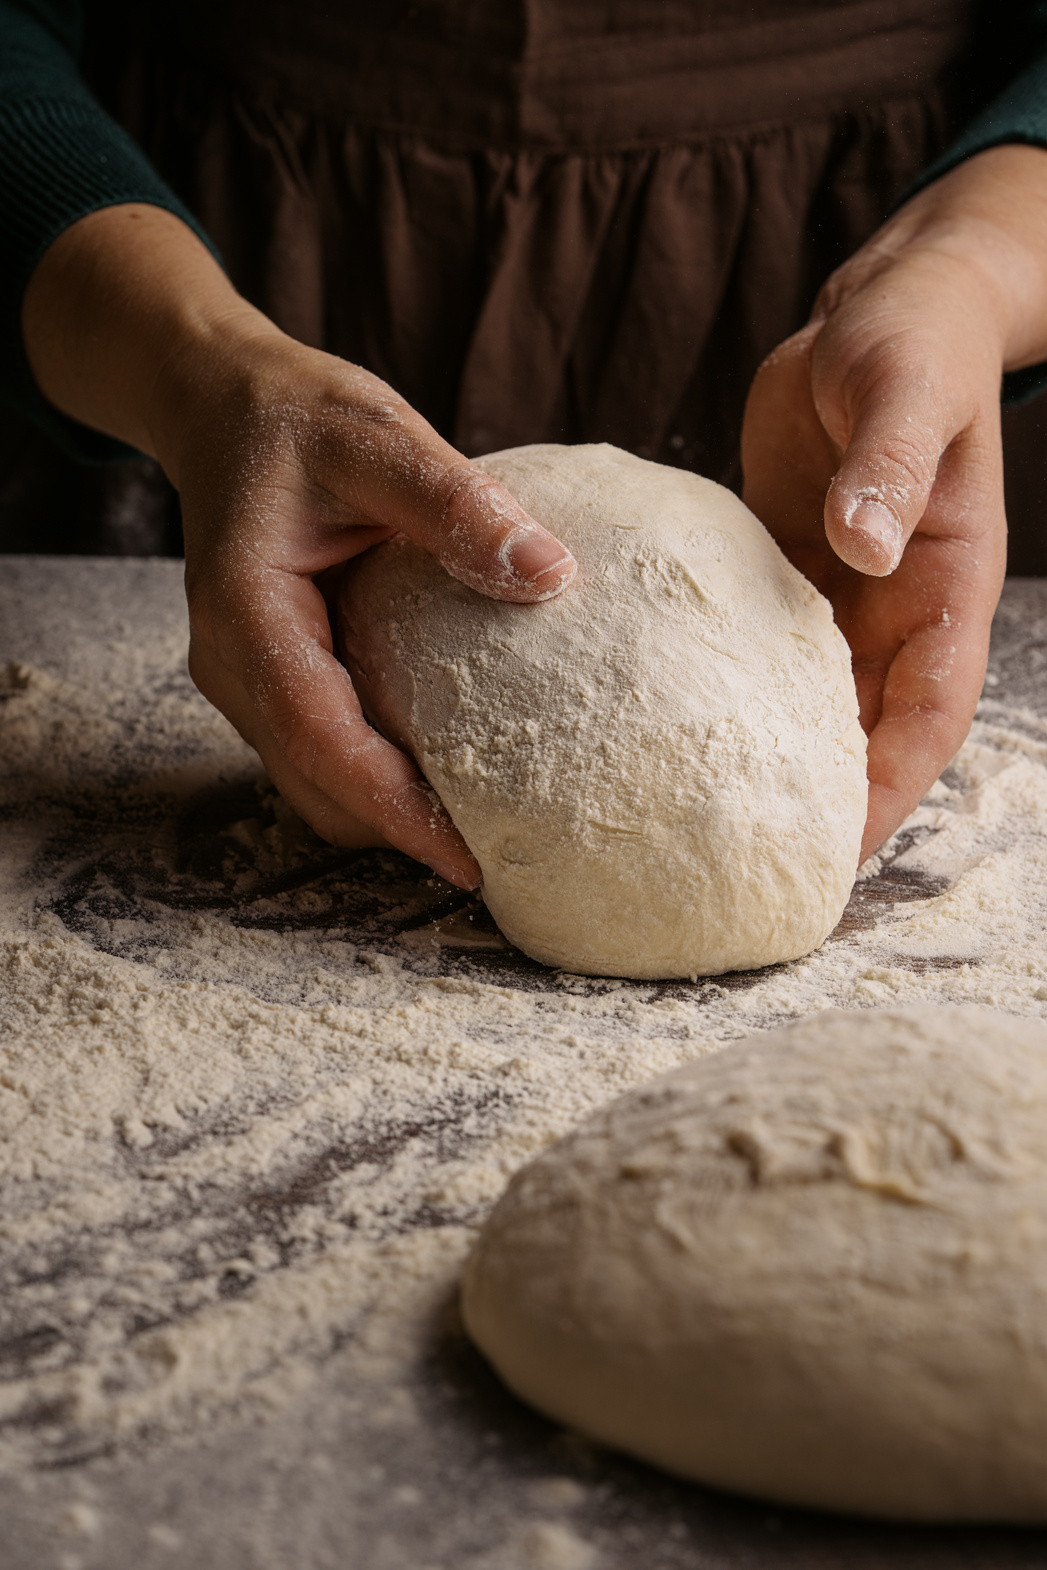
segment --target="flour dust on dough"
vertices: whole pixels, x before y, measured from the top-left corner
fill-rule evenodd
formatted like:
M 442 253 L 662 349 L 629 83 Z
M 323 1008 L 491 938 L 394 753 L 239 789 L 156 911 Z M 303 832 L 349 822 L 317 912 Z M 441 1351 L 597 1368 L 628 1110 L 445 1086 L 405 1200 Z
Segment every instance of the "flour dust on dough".
M 603 446 L 524 446 L 480 461 L 532 514 L 567 543 L 579 562 L 577 581 L 553 601 L 525 606 L 491 600 L 451 578 L 434 558 L 401 536 L 369 552 L 348 581 L 341 607 L 342 647 L 371 719 L 415 757 L 482 867 L 485 901 L 510 941 L 545 964 L 587 973 L 644 978 L 695 976 L 789 960 L 816 948 L 836 925 L 852 885 L 866 809 L 865 750 L 847 648 L 825 599 L 789 564 L 763 527 L 732 493 L 708 480 Z
M 1047 1024 L 972 1007 L 855 1011 L 829 1010 L 665 1074 L 611 1103 L 517 1174 L 487 1223 L 465 1273 L 463 1301 L 467 1329 L 513 1390 L 558 1420 L 688 1478 L 797 1505 L 906 1518 L 1047 1522 Z

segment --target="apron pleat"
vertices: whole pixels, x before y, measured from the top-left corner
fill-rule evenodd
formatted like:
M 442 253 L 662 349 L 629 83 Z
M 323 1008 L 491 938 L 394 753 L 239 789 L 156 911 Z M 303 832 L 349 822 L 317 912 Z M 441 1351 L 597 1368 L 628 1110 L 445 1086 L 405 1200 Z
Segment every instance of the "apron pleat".
M 682 400 L 699 367 L 704 346 L 725 298 L 744 228 L 751 182 L 749 163 L 739 146 L 727 142 L 708 148 L 676 147 L 656 156 L 634 208 L 620 211 L 616 246 L 609 246 L 592 296 L 586 343 L 580 344 L 576 358 L 580 429 L 646 456 L 679 462 L 679 445 L 672 445 Z
M 622 190 L 621 164 L 606 158 L 542 157 L 524 152 L 515 158 L 511 176 L 504 182 L 497 233 L 487 259 L 483 295 L 462 373 L 455 439 L 471 455 L 510 445 L 546 440 L 556 426 L 565 368 L 586 303 L 605 234 Z

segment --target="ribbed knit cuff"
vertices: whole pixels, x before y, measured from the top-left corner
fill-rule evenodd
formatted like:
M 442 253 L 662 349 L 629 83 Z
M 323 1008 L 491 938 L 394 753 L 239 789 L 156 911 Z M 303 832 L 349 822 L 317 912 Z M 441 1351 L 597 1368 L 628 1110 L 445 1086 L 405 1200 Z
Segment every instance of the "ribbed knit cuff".
M 64 451 L 81 460 L 96 463 L 137 457 L 135 450 L 62 415 L 42 396 L 25 356 L 20 317 L 25 289 L 35 266 L 51 243 L 72 223 L 94 211 L 125 203 L 143 203 L 163 208 L 186 222 L 217 258 L 215 246 L 190 213 L 154 171 L 138 147 L 80 86 L 70 95 L 22 99 L 0 107 L 0 395 L 46 431 Z
M 970 157 L 996 146 L 1015 144 L 1025 144 L 1047 149 L 1047 57 L 1041 57 L 978 114 L 938 160 L 922 173 L 918 181 L 905 192 L 899 205 Z M 1006 406 L 1023 405 L 1047 390 L 1047 361 L 1003 375 L 1002 400 Z

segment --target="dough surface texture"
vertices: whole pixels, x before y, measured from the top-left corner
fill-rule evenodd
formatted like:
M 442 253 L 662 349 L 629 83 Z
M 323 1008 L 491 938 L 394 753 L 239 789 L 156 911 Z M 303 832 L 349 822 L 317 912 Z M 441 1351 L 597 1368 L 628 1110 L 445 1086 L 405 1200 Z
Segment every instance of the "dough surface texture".
M 556 599 L 531 607 L 490 600 L 451 578 L 433 557 L 401 537 L 373 549 L 348 580 L 341 607 L 342 646 L 370 719 L 414 756 L 481 865 L 486 903 L 506 937 L 545 964 L 588 973 L 643 978 L 695 976 L 786 961 L 816 948 L 836 925 L 852 886 L 866 809 L 865 753 L 848 651 L 826 600 L 789 564 L 760 523 L 732 493 L 708 480 L 633 457 L 613 447 L 543 445 L 510 450 L 479 461 L 538 519 L 566 542 L 580 563 L 577 581 Z
M 739 1043 L 657 1079 L 611 1103 L 517 1174 L 486 1224 L 465 1272 L 462 1307 L 469 1332 L 511 1388 L 555 1419 L 679 1474 L 713 1485 L 806 1506 L 907 1518 L 1047 1522 L 1047 1025 L 977 1008 L 828 1011 Z

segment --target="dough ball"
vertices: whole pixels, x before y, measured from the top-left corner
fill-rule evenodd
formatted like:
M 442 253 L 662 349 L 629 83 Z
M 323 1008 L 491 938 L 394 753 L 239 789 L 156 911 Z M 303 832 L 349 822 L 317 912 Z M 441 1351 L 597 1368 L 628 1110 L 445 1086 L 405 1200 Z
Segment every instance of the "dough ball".
M 596 1438 L 691 1479 L 804 1506 L 914 1518 L 1047 1520 L 1047 1025 L 972 1008 L 825 1012 L 732 1046 L 622 1096 L 517 1174 L 489 1219 L 466 1269 L 462 1303 L 469 1332 L 511 1388 L 547 1414 Z
M 532 514 L 566 542 L 579 560 L 579 579 L 557 599 L 530 607 L 493 601 L 451 578 L 433 557 L 401 537 L 373 549 L 349 578 L 341 609 L 343 648 L 371 719 L 415 757 L 482 867 L 486 903 L 507 938 L 545 964 L 596 974 L 655 979 L 715 973 L 791 959 L 815 948 L 836 925 L 852 885 L 866 809 L 865 755 L 848 650 L 824 598 L 789 564 L 756 518 L 728 490 L 697 476 L 638 459 L 610 445 L 518 448 L 480 460 Z

